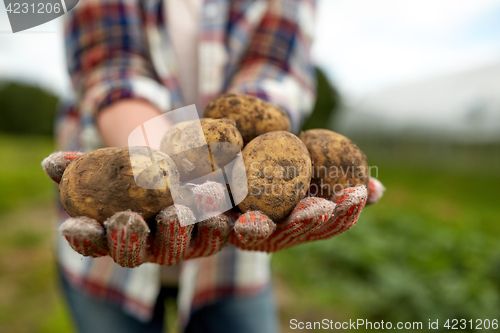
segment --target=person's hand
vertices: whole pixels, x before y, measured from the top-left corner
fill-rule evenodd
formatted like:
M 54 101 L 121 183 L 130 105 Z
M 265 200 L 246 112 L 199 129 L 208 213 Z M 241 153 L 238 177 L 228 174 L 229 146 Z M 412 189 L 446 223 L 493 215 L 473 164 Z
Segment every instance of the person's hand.
M 384 190 L 383 186 L 377 179 L 371 178 L 368 191 L 364 185 L 347 188 L 339 192 L 334 200 L 311 197 L 302 199 L 287 218 L 275 223 L 260 211 L 250 211 L 243 214 L 236 219 L 229 242 L 244 250 L 274 252 L 311 241 L 328 239 L 346 231 L 356 224 L 358 218 L 366 203 L 373 204 L 380 199 Z
M 111 256 L 116 263 L 125 267 L 135 267 L 147 262 L 151 262 L 163 265 L 175 265 L 184 260 L 216 254 L 229 242 L 243 250 L 274 252 L 311 241 L 327 239 L 346 231 L 356 224 L 358 217 L 366 203 L 374 203 L 379 200 L 384 189 L 381 183 L 375 179 L 370 179 L 369 189 L 362 185 L 341 190 L 333 201 L 320 198 L 310 197 L 302 199 L 287 218 L 275 223 L 260 211 L 250 211 L 243 214 L 230 211 L 216 215 L 220 210 L 224 196 L 224 188 L 220 183 L 209 182 L 199 185 L 191 185 L 190 192 L 195 201 L 198 214 L 207 218 L 196 224 L 185 224 L 180 221 L 194 221 L 193 211 L 186 207 L 173 205 L 162 210 L 149 224 L 138 214 L 130 211 L 118 212 L 101 224 L 95 220 L 84 216 L 67 219 L 60 227 L 60 231 L 74 250 L 83 255 L 92 257 Z M 44 169 L 53 180 L 59 182 L 66 166 L 83 153 L 62 152 L 53 154 L 43 162 Z
M 108 147 L 123 147 L 128 146 L 128 138 L 130 134 L 134 129 L 152 119 L 157 117 L 156 121 L 166 123 L 162 124 L 164 129 L 168 129 L 173 124 L 167 123 L 167 117 L 158 117 L 163 113 L 149 102 L 137 99 L 127 99 L 118 101 L 103 109 L 99 113 L 96 117 L 96 123 L 104 145 Z M 157 149 L 160 147 L 151 147 Z
M 212 255 L 221 250 L 229 238 L 232 228 L 232 222 L 229 216 L 223 214 L 217 215 L 224 199 L 224 186 L 218 183 L 208 182 L 201 185 L 192 185 L 187 189 L 195 201 L 197 212 L 201 217 L 206 216 L 203 221 L 196 224 L 185 224 L 181 221 L 189 221 L 194 222 L 194 214 L 189 208 L 182 206 L 174 206 L 166 207 L 151 221 L 146 222 L 141 215 L 128 210 L 116 213 L 101 224 L 94 219 L 84 216 L 70 218 L 61 224 L 59 229 L 70 245 L 75 251 L 85 256 L 94 257 L 110 256 L 118 264 L 124 267 L 135 267 L 147 262 L 151 262 L 169 266 L 179 264 L 182 260 Z M 45 171 L 53 180 L 59 183 L 67 166 L 84 153 L 77 152 L 60 152 L 53 154 L 44 160 L 42 164 Z

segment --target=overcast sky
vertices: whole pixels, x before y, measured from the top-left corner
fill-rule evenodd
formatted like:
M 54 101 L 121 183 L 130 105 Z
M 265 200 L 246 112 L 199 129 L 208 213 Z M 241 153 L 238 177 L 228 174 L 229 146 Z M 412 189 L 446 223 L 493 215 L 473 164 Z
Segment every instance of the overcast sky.
M 500 0 L 320 0 L 317 13 L 316 39 L 313 50 L 313 57 L 325 70 L 342 92 L 354 97 L 413 80 L 468 68 L 495 61 L 500 61 Z M 60 28 L 61 19 L 57 19 L 24 33 L 11 34 L 4 5 L 0 4 L 0 79 L 11 78 L 33 81 L 62 94 L 68 91 L 69 83 L 65 70 Z
M 500 60 L 500 1 L 495 0 L 324 0 L 319 2 L 316 41 L 314 48 L 314 57 L 327 71 L 344 92 L 359 95 L 400 83 L 450 72 L 481 64 Z

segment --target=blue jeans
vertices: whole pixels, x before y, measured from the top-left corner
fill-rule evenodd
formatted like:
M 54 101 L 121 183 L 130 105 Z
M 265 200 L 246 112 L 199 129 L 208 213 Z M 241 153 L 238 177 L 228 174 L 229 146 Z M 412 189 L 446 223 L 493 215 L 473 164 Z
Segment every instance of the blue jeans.
M 271 288 L 266 288 L 262 293 L 249 297 L 238 297 L 228 298 L 202 308 L 193 313 L 185 331 L 187 333 L 273 333 L 278 332 L 277 314 Z M 164 329 L 164 303 L 167 298 L 177 296 L 177 288 L 161 288 L 155 307 L 153 317 L 150 322 L 144 323 L 129 315 L 114 305 L 98 300 L 71 286 L 61 273 L 62 289 L 79 333 L 162 333 Z

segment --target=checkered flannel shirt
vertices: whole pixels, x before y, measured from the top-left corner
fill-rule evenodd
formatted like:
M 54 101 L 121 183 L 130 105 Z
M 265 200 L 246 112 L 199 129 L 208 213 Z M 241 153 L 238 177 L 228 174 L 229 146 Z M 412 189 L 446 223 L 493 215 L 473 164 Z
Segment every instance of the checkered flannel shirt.
M 184 106 L 182 93 L 177 76 L 177 61 L 170 40 L 163 10 L 165 3 L 159 0 L 83 0 L 66 16 L 65 33 L 68 65 L 76 95 L 75 105 L 62 113 L 57 124 L 58 142 L 61 149 L 88 151 L 102 147 L 94 118 L 100 110 L 118 100 L 132 98 L 147 100 L 165 112 Z M 315 0 L 204 0 L 199 45 L 199 93 L 202 106 L 216 96 L 224 92 L 243 93 L 256 96 L 279 105 L 285 109 L 291 119 L 292 131 L 297 132 L 302 121 L 311 110 L 315 96 L 314 75 L 310 55 L 314 18 Z M 186 323 L 191 312 L 198 308 L 222 298 L 255 293 L 264 289 L 270 281 L 269 256 L 265 253 L 243 251 L 228 245 L 218 254 L 211 257 L 190 260 L 181 264 L 179 311 L 181 322 Z M 92 295 L 113 303 L 145 322 L 150 319 L 160 287 L 159 272 L 160 267 L 154 264 L 144 264 L 134 269 L 119 267 L 108 257 L 93 259 L 81 256 L 72 250 L 63 238 L 59 236 L 58 257 L 61 269 L 72 285 Z M 68 215 L 60 208 L 60 216 L 63 221 Z

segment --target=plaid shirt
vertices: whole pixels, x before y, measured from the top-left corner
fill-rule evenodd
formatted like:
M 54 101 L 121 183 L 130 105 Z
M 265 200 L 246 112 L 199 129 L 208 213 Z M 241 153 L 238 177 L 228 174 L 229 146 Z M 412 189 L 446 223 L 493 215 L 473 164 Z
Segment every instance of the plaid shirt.
M 102 147 L 94 119 L 99 110 L 120 99 L 131 98 L 145 99 L 165 112 L 185 105 L 176 72 L 176 59 L 169 36 L 161 0 L 83 0 L 66 17 L 66 40 L 68 64 L 77 98 L 76 106 L 62 114 L 58 123 L 58 141 L 61 149 L 88 151 Z M 297 132 L 303 120 L 311 110 L 314 99 L 314 74 L 309 53 L 314 19 L 315 0 L 204 0 L 199 45 L 199 93 L 202 106 L 216 96 L 224 92 L 243 93 L 256 96 L 282 106 L 287 112 L 292 122 L 292 131 Z M 179 310 L 182 322 L 186 322 L 192 310 L 223 297 L 256 293 L 267 285 L 270 279 L 269 256 L 264 253 L 243 251 L 227 245 L 218 255 L 186 261 L 182 265 L 180 283 Z M 150 320 L 160 286 L 159 273 L 160 267 L 154 264 L 145 264 L 133 269 L 119 267 L 108 257 L 93 259 L 81 256 L 69 248 L 61 236 L 58 256 L 63 272 L 74 286 L 118 305 L 141 320 Z M 68 218 L 61 208 L 61 219 Z

